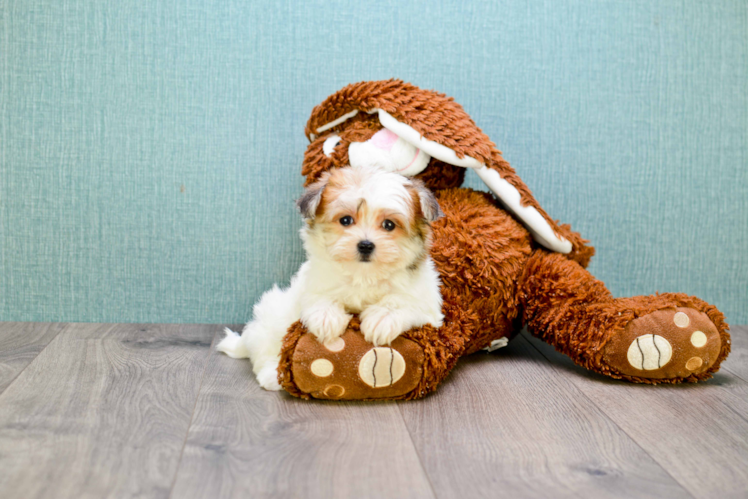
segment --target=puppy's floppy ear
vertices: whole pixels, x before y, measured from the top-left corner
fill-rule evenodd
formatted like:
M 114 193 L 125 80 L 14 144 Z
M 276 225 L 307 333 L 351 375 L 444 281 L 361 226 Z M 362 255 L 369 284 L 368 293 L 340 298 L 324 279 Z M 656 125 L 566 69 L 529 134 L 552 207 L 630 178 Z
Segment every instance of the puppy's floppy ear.
M 430 223 L 435 221 L 444 215 L 433 192 L 426 187 L 424 183 L 416 179 L 411 179 L 410 182 L 411 182 L 420 202 L 420 207 L 425 219 Z
M 321 202 L 323 193 L 328 181 L 328 175 L 323 175 L 323 177 L 318 181 L 309 186 L 304 193 L 297 201 L 297 206 L 302 216 L 306 219 L 314 219 L 315 216 Z

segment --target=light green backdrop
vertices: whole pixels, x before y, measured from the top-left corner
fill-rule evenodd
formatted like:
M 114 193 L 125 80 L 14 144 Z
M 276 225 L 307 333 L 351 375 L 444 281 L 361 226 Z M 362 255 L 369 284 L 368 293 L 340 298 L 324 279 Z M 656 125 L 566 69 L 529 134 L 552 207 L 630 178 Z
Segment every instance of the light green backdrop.
M 0 0 L 0 320 L 238 323 L 249 319 L 252 302 L 274 282 L 286 282 L 303 259 L 292 200 L 301 193 L 300 163 L 306 144 L 302 129 L 313 106 L 348 82 L 397 77 L 453 95 L 497 144 L 553 217 L 570 223 L 598 247 L 590 269 L 618 295 L 672 291 L 693 293 L 719 306 L 733 323 L 748 323 L 748 4 L 744 0 L 660 1 L 370 2 L 205 0 L 139 1 Z

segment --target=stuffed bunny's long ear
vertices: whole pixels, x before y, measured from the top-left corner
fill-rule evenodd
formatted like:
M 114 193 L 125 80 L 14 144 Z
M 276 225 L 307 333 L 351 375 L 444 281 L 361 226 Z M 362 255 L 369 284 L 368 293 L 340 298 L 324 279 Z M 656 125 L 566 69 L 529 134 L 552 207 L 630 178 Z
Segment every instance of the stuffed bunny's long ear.
M 551 250 L 562 253 L 571 253 L 572 243 L 561 235 L 561 230 L 536 201 L 531 192 L 493 143 L 477 126 L 461 106 L 443 94 L 423 90 L 399 80 L 351 84 L 330 97 L 314 110 L 305 130 L 308 137 L 339 127 L 362 112 L 376 114 L 384 129 L 365 142 L 351 142 L 348 149 L 350 164 L 368 163 L 412 177 L 425 169 L 431 157 L 451 165 L 473 169 L 504 206 L 520 220 L 540 244 Z M 332 150 L 334 138 L 327 149 Z
M 504 160 L 496 150 L 497 161 L 492 155 L 487 165 L 476 158 L 464 154 L 460 156 L 456 151 L 437 142 L 428 140 L 412 127 L 397 120 L 384 110 L 380 109 L 378 111 L 380 121 L 384 127 L 412 145 L 432 157 L 452 165 L 474 169 L 478 175 L 492 192 L 501 200 L 505 207 L 521 220 L 539 243 L 549 249 L 561 253 L 569 253 L 572 249 L 571 243 L 560 235 L 554 230 L 555 224 L 544 212 L 542 213 L 536 207 L 529 204 L 523 206 L 522 199 L 522 194 L 518 188 L 523 189 L 534 202 L 529 190 Z M 507 178 L 513 181 L 515 185 L 500 174 L 501 167 L 509 170 Z

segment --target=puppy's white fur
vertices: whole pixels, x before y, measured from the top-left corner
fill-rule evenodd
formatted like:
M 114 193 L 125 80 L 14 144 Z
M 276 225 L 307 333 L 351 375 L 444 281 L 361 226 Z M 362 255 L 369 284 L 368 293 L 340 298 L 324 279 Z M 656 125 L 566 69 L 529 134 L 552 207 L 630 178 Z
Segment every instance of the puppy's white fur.
M 251 359 L 254 372 L 261 386 L 269 390 L 280 390 L 277 373 L 283 338 L 291 325 L 299 319 L 321 343 L 330 344 L 344 333 L 353 313 L 360 314 L 362 334 L 375 345 L 389 345 L 401 332 L 426 324 L 441 326 L 443 319 L 438 274 L 428 253 L 431 234 L 429 224 L 441 214 L 434 196 L 420 184 L 397 174 L 371 167 L 334 169 L 309 188 L 298 202 L 307 224 L 300 231 L 308 259 L 293 278 L 288 289 L 273 288 L 264 294 L 253 309 L 254 319 L 246 325 L 241 336 L 226 328 L 226 336 L 216 348 L 232 357 Z M 368 256 L 362 254 L 357 245 L 362 241 L 374 243 L 374 251 Z

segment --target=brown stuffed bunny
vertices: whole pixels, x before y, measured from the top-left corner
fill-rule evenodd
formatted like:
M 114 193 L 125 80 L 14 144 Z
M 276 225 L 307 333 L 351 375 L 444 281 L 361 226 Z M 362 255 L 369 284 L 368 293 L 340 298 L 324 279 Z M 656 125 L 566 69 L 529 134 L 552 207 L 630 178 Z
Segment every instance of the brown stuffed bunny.
M 463 355 L 505 345 L 523 326 L 583 367 L 615 378 L 650 384 L 704 381 L 717 371 L 730 350 L 730 339 L 722 312 L 702 300 L 678 293 L 617 299 L 585 269 L 595 250 L 567 225 L 559 225 L 547 215 L 493 143 L 454 100 L 437 92 L 423 90 L 398 80 L 353 83 L 334 94 L 314 109 L 305 130 L 310 142 L 301 168 L 308 186 L 329 168 L 370 164 L 416 178 L 434 191 L 445 216 L 433 223 L 432 257 L 442 280 L 444 324 L 439 329 L 428 325 L 407 331 L 386 347 L 375 347 L 364 340 L 355 316 L 334 352 L 324 347 L 297 321 L 284 338 L 278 380 L 289 393 L 303 398 L 344 399 L 414 399 L 433 391 Z M 472 168 L 495 195 L 461 187 L 466 168 Z M 315 373 L 311 364 L 320 358 L 332 362 L 333 372 Z

